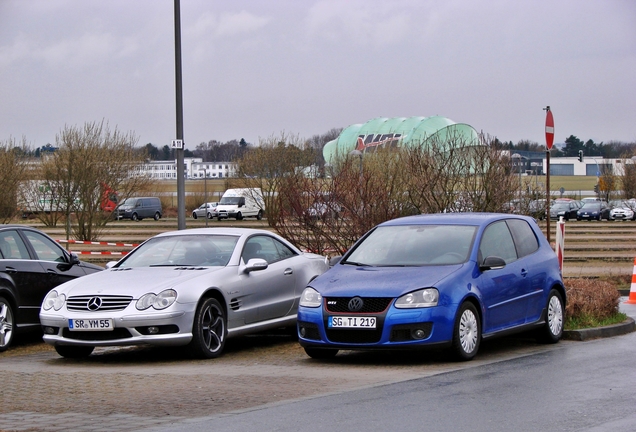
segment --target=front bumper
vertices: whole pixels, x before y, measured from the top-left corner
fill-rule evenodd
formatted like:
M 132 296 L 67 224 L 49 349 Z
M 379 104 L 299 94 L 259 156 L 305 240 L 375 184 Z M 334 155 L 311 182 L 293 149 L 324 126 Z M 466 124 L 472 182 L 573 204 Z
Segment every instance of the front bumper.
M 51 345 L 106 346 L 144 345 L 167 346 L 175 346 L 184 345 L 190 342 L 192 338 L 192 325 L 194 318 L 194 312 L 180 311 L 131 314 L 117 316 L 110 316 L 105 314 L 85 313 L 77 313 L 41 312 L 40 317 L 44 342 Z M 69 330 L 69 319 L 109 319 L 113 319 L 114 329 L 109 331 L 75 331 Z

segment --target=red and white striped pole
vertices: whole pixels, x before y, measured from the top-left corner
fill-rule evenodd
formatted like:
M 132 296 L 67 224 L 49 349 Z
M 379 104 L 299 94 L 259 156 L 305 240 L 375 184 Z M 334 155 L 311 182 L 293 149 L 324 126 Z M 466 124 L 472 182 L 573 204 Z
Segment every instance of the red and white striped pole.
M 563 271 L 563 261 L 564 243 L 565 227 L 565 223 L 562 216 L 557 223 L 556 228 L 556 237 L 555 252 L 557 256 L 559 264 L 560 270 Z

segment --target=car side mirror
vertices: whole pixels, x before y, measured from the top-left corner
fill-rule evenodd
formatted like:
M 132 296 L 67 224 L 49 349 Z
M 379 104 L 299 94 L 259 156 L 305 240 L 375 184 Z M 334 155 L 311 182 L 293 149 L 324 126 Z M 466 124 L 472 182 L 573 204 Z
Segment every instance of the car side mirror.
M 480 271 L 490 270 L 494 270 L 503 268 L 506 264 L 504 259 L 500 257 L 494 256 L 487 256 L 484 260 L 480 267 Z
M 335 256 L 331 258 L 330 258 L 329 262 L 329 266 L 332 267 L 336 265 L 341 261 L 342 257 L 343 256 Z
M 247 274 L 253 271 L 259 271 L 264 270 L 268 268 L 268 264 L 267 261 L 261 258 L 253 258 L 248 261 L 248 262 L 244 268 L 243 267 L 243 272 Z
M 79 258 L 75 253 L 71 253 L 70 256 L 70 264 L 72 265 L 76 265 L 80 264 L 80 262 Z

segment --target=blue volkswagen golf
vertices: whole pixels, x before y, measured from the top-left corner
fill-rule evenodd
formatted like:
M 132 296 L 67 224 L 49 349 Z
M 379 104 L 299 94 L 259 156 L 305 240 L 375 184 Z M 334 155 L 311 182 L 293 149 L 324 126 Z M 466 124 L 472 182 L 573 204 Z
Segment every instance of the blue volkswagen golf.
M 449 213 L 404 217 L 380 224 L 366 234 L 326 272 L 311 282 L 301 295 L 297 324 L 299 341 L 308 355 L 314 358 L 327 358 L 335 356 L 339 350 L 450 348 L 459 360 L 470 360 L 477 354 L 481 340 L 517 332 L 533 330 L 540 342 L 557 343 L 562 335 L 566 296 L 561 273 L 556 256 L 533 218 L 507 214 L 483 213 Z

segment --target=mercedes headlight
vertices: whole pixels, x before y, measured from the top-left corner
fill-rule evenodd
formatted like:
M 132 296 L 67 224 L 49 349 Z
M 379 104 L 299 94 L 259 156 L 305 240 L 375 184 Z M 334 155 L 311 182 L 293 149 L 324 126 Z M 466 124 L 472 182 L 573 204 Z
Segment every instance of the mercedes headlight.
M 52 307 L 56 311 L 60 310 L 65 303 L 66 297 L 64 294 L 58 294 L 58 291 L 53 290 L 48 293 L 43 301 L 42 308 L 45 310 L 50 310 Z
M 177 291 L 170 289 L 165 290 L 158 294 L 150 293 L 144 294 L 136 303 L 136 308 L 139 310 L 145 310 L 151 307 L 157 310 L 161 310 L 166 308 L 172 305 L 176 301 L 177 295 Z

